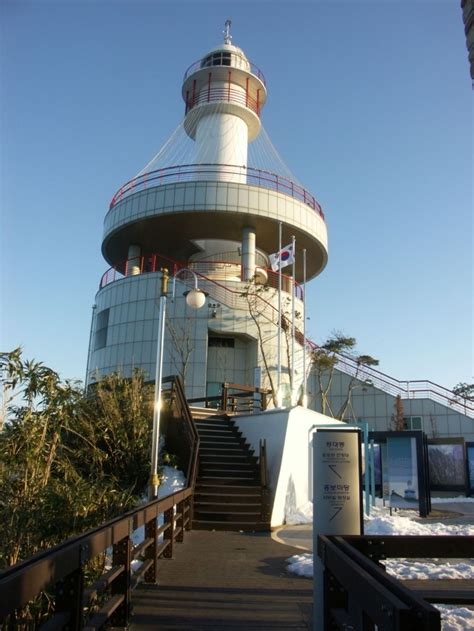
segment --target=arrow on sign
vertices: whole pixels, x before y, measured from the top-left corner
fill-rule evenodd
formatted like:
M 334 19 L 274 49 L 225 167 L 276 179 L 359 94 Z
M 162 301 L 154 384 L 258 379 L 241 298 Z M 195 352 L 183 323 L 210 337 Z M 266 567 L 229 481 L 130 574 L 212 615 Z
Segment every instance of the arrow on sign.
M 337 508 L 335 513 L 333 515 L 329 520 L 330 521 L 332 521 L 336 516 L 342 509 L 342 507 L 338 507 L 340 508 Z
M 342 479 L 342 477 L 338 472 L 336 469 L 336 465 L 328 465 L 329 467 L 338 478 Z

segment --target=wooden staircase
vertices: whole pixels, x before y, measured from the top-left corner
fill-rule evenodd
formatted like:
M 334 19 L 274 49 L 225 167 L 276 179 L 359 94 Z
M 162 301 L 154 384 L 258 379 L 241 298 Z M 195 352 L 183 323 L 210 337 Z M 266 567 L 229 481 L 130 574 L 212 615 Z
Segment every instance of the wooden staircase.
M 193 528 L 211 530 L 248 531 L 270 531 L 269 519 L 266 510 L 266 490 L 261 483 L 259 462 L 229 416 L 217 410 L 213 411 L 208 408 L 190 408 L 200 438 L 199 459 L 199 469 L 195 486 Z

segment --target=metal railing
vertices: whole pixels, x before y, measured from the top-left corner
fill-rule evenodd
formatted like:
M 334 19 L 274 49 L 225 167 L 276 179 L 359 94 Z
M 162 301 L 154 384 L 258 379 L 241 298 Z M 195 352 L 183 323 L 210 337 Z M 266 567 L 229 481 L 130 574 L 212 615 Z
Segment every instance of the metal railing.
M 447 406 L 453 410 L 474 419 L 474 403 L 455 395 L 452 391 L 440 385 L 428 380 L 398 380 L 374 368 L 360 364 L 356 360 L 338 353 L 336 367 L 347 374 L 355 376 L 362 382 L 366 382 L 368 386 L 374 386 L 393 396 L 400 395 L 402 399 L 429 399 L 442 405 Z M 311 342 L 310 346 L 317 350 L 317 345 Z
M 189 164 L 172 166 L 155 170 L 139 175 L 125 183 L 114 195 L 109 206 L 110 210 L 119 202 L 133 194 L 159 186 L 172 183 L 198 181 L 206 181 L 207 176 L 210 181 L 216 181 L 216 175 L 225 181 L 225 177 L 240 177 L 246 184 L 276 191 L 288 195 L 309 206 L 318 213 L 324 221 L 324 214 L 321 207 L 315 197 L 298 184 L 293 182 L 287 178 L 266 170 L 250 167 L 235 165 L 207 163 L 201 164 Z
M 184 73 L 183 82 L 192 74 L 202 69 L 210 70 L 214 67 L 224 67 L 230 70 L 235 69 L 242 69 L 248 71 L 257 77 L 266 86 L 266 81 L 264 76 L 260 69 L 252 62 L 248 60 L 245 56 L 235 51 L 231 51 L 231 56 L 239 60 L 240 64 L 235 62 L 230 65 L 228 58 L 221 58 L 222 62 L 217 64 L 215 63 L 207 63 L 206 59 L 213 55 L 211 54 L 191 64 Z
M 227 301 L 223 300 L 224 304 L 231 307 L 237 306 L 236 301 L 242 302 L 239 298 L 242 292 L 229 289 L 210 276 L 214 275 L 224 282 L 242 282 L 242 268 L 241 263 L 233 260 L 228 261 L 222 260 L 207 260 L 191 261 L 187 263 L 179 262 L 169 257 L 155 253 L 132 258 L 119 262 L 110 268 L 102 275 L 99 285 L 99 289 L 128 276 L 160 271 L 165 266 L 173 276 L 181 269 L 190 269 L 198 275 L 200 283 L 209 283 L 215 287 L 213 295 L 214 300 L 219 299 L 216 293 L 221 286 L 223 291 L 219 291 L 220 296 L 229 291 Z M 266 285 L 274 289 L 278 288 L 278 274 L 270 269 L 265 269 L 268 279 Z M 291 276 L 282 274 L 282 290 L 291 294 L 293 281 Z M 300 300 L 304 299 L 302 285 L 295 281 L 294 285 L 295 297 Z M 203 289 L 208 290 L 207 285 Z
M 193 97 L 188 98 L 186 104 L 185 115 L 195 107 L 206 103 L 215 102 L 221 103 L 228 102 L 236 103 L 249 109 L 260 117 L 261 105 L 258 100 L 252 97 L 244 91 L 233 88 L 229 87 L 212 87 L 203 90 Z

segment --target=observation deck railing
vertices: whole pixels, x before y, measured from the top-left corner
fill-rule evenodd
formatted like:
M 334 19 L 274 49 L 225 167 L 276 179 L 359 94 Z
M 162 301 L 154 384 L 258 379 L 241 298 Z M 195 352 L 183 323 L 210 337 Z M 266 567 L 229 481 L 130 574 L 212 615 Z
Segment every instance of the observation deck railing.
M 215 102 L 223 103 L 230 102 L 245 106 L 259 116 L 261 108 L 259 101 L 253 98 L 247 93 L 230 87 L 230 83 L 229 86 L 216 88 L 209 87 L 193 97 L 189 98 L 186 102 L 186 114 L 196 106 L 206 103 Z
M 244 70 L 249 72 L 255 76 L 266 86 L 266 80 L 261 70 L 252 62 L 248 60 L 245 56 L 233 51 L 231 53 L 231 60 L 227 57 L 215 58 L 211 60 L 211 56 L 207 56 L 191 64 L 185 72 L 183 79 L 183 84 L 189 76 L 202 69 L 211 69 L 214 67 L 225 67 L 231 70 Z M 239 61 L 239 63 L 235 63 L 235 58 Z M 231 62 L 234 57 L 234 61 L 232 64 Z
M 158 272 L 165 266 L 173 276 L 181 269 L 192 269 L 199 278 L 199 283 L 207 292 L 209 283 L 211 294 L 216 301 L 222 298 L 222 302 L 230 307 L 237 307 L 236 297 L 240 297 L 242 290 L 231 290 L 217 281 L 242 283 L 242 264 L 236 260 L 202 260 L 183 263 L 157 253 L 155 253 L 122 261 L 111 267 L 104 273 L 100 281 L 99 290 L 116 281 L 129 276 L 153 272 Z M 270 269 L 265 270 L 268 277 L 266 286 L 276 289 L 278 288 L 278 274 Z M 282 290 L 290 294 L 292 290 L 292 277 L 282 273 Z M 294 285 L 295 297 L 299 300 L 303 300 L 303 286 L 296 281 Z M 186 278 L 180 277 L 181 281 L 186 282 Z M 193 276 L 189 274 L 189 280 Z
M 198 181 L 202 182 L 207 181 L 205 176 L 209 176 L 209 181 L 220 181 L 214 176 L 218 176 L 224 181 L 233 177 L 245 179 L 246 184 L 276 191 L 290 196 L 308 205 L 324 219 L 324 212 L 315 197 L 299 185 L 284 177 L 268 171 L 260 169 L 235 165 L 203 163 L 204 164 L 194 164 L 178 165 L 155 170 L 139 175 L 125 183 L 114 195 L 110 203 L 109 209 L 111 209 L 119 202 L 133 194 L 154 187 L 172 183 Z

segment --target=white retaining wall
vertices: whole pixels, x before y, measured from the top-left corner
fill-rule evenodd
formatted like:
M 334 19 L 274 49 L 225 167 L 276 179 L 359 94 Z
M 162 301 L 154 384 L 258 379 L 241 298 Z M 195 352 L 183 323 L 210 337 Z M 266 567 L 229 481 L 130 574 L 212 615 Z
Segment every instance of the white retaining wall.
M 271 528 L 284 524 L 287 516 L 295 513 L 299 507 L 305 506 L 312 498 L 312 454 L 311 441 L 315 425 L 319 427 L 344 423 L 316 412 L 298 406 L 289 409 L 271 410 L 247 416 L 237 416 L 233 419 L 258 457 L 260 439 L 266 439 L 269 482 L 273 506 L 271 516 Z

